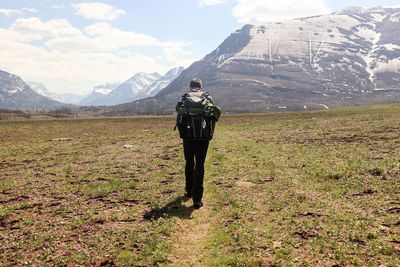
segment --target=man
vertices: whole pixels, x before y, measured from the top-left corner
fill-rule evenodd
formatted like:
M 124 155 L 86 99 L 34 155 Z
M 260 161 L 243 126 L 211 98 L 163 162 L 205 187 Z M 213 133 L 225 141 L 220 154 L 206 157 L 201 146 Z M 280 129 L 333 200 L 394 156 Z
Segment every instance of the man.
M 180 136 L 183 140 L 184 154 L 186 164 L 185 169 L 186 186 L 185 188 L 186 192 L 185 199 L 193 198 L 193 207 L 197 209 L 203 207 L 202 199 L 203 195 L 204 165 L 210 140 L 212 139 L 215 126 L 215 122 L 219 119 L 220 113 L 219 108 L 214 105 L 214 101 L 206 92 L 202 91 L 202 80 L 195 78 L 190 82 L 189 93 L 185 94 L 177 104 L 175 109 L 178 113 L 177 120 L 177 125 L 179 129 Z

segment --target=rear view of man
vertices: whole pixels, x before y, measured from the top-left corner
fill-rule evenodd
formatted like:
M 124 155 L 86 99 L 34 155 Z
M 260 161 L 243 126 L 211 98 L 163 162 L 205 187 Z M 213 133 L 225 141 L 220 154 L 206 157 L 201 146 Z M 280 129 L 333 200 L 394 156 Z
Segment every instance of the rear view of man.
M 202 91 L 202 81 L 195 77 L 190 83 L 189 92 L 183 95 L 176 105 L 177 117 L 177 126 L 179 130 L 180 136 L 183 140 L 184 154 L 186 164 L 185 168 L 186 188 L 186 198 L 193 198 L 193 206 L 197 209 L 203 206 L 202 199 L 203 193 L 204 165 L 210 140 L 214 137 L 215 124 L 218 120 L 220 115 L 220 109 L 214 105 L 214 102 L 207 92 Z

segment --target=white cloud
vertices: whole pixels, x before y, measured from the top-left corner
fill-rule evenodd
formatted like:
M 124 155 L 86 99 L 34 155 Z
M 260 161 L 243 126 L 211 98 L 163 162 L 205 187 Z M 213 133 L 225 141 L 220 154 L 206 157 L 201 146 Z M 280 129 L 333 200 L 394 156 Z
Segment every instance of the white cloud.
M 139 47 L 154 47 L 159 48 L 174 47 L 181 48 L 187 44 L 183 42 L 169 41 L 161 41 L 154 37 L 149 35 L 127 31 L 123 31 L 114 27 L 110 24 L 101 22 L 102 23 L 95 23 L 88 26 L 83 29 L 83 34 L 72 36 L 60 35 L 47 41 L 45 44 L 48 49 L 56 49 L 62 51 L 77 51 L 77 50 L 90 52 L 93 51 L 121 52 L 122 49 L 127 49 Z
M 94 23 L 82 29 L 75 28 L 66 19 L 43 21 L 35 17 L 16 20 L 9 28 L 0 28 L 0 54 L 1 62 L 0 69 L 20 75 L 25 79 L 42 82 L 51 90 L 59 92 L 65 92 L 88 93 L 95 85 L 107 82 L 122 81 L 141 71 L 148 72 L 164 72 L 173 67 L 180 65 L 186 66 L 193 62 L 190 58 L 191 54 L 184 50 L 187 43 L 172 41 L 162 41 L 150 35 L 120 30 L 107 23 Z M 137 52 L 139 46 L 143 49 L 152 49 L 151 57 Z
M 224 4 L 227 2 L 224 0 L 200 0 L 199 2 L 199 6 L 212 6 L 220 4 Z
M 162 44 L 158 39 L 151 36 L 139 33 L 123 31 L 120 30 L 107 23 L 95 23 L 84 28 L 85 32 L 91 37 L 97 41 L 105 44 L 105 45 L 117 48 L 123 47 L 136 46 L 159 46 Z
M 331 12 L 330 8 L 325 3 L 323 0 L 285 0 L 277 1 L 255 0 L 238 0 L 238 2 L 234 8 L 233 13 L 240 23 L 262 23 L 272 21 L 279 21 L 309 16 L 325 14 Z
M 4 15 L 4 16 L 9 18 L 10 17 L 14 15 L 18 15 L 22 13 L 17 10 L 5 9 L 0 9 L 0 14 Z
M 69 36 L 76 36 L 81 34 L 81 31 L 77 29 L 70 25 L 68 21 L 64 19 L 56 20 L 50 20 L 46 22 L 42 22 L 39 18 L 35 17 L 27 18 L 18 19 L 12 24 L 11 29 L 14 31 L 23 35 L 26 41 L 35 40 L 40 40 L 44 39 L 48 37 Z
M 192 54 L 191 52 L 185 51 L 182 47 L 178 46 L 170 46 L 172 47 L 167 47 L 163 49 L 163 52 L 167 60 L 177 66 L 181 66 L 188 67 L 194 61 L 186 59 L 184 59 L 188 57 L 186 56 L 191 56 Z
M 63 4 L 51 4 L 50 7 L 54 9 L 64 9 L 66 6 Z
M 37 13 L 38 11 L 38 10 L 34 8 L 30 8 L 26 7 L 21 9 L 23 11 L 21 12 L 26 12 Z
M 22 15 L 26 12 L 37 13 L 38 11 L 36 9 L 32 8 L 24 7 L 26 8 L 18 9 L 0 9 L 0 14 L 4 15 L 5 17 L 9 18 L 13 16 L 17 16 Z
M 112 21 L 125 14 L 126 13 L 123 9 L 118 9 L 110 5 L 103 3 L 98 2 L 94 2 L 92 3 L 84 3 L 72 4 L 72 7 L 76 10 L 76 14 L 84 18 L 89 19 L 108 21 Z

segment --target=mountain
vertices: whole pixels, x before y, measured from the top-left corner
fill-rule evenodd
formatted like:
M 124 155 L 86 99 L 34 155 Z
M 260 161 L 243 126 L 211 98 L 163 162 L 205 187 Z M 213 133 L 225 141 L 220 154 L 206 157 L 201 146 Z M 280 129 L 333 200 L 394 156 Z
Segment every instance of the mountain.
M 112 105 L 129 102 L 138 99 L 146 97 L 146 88 L 154 82 L 161 78 L 161 75 L 157 73 L 147 73 L 141 72 L 136 74 L 125 82 L 121 84 L 107 95 L 107 105 Z
M 52 100 L 49 98 L 36 93 L 19 77 L 4 71 L 0 71 L 0 109 L 48 109 L 59 108 L 65 106 L 65 104 Z
M 145 97 L 150 97 L 154 96 L 160 92 L 160 91 L 166 87 L 182 73 L 184 69 L 184 67 L 176 67 L 178 68 L 174 68 L 169 71 L 163 76 L 161 78 L 154 82 L 145 89 Z
M 291 110 L 304 110 L 387 102 L 400 101 L 400 9 L 377 7 L 371 8 L 353 7 L 332 14 L 298 19 L 282 22 L 268 23 L 264 25 L 247 25 L 233 33 L 215 50 L 199 61 L 194 63 L 169 85 L 154 97 L 114 107 L 109 113 L 123 115 L 147 113 L 171 113 L 179 97 L 187 90 L 189 82 L 193 77 L 201 78 L 206 89 L 213 96 L 216 102 L 224 111 L 235 112 L 257 112 Z
M 157 73 L 147 73 L 141 72 L 136 74 L 128 80 L 123 83 L 118 85 L 114 84 L 109 84 L 96 87 L 94 89 L 81 103 L 82 105 L 97 106 L 104 105 L 108 106 L 131 102 L 136 100 L 154 96 L 158 93 L 174 80 L 177 77 L 181 74 L 184 69 L 183 67 L 178 67 L 170 70 L 163 76 Z
M 117 87 L 119 86 L 119 83 L 106 83 L 108 84 L 100 85 L 94 87 L 93 91 L 83 99 L 80 103 L 81 105 L 90 106 L 107 105 L 108 101 L 107 97 L 105 97 Z
M 32 90 L 41 95 L 57 101 L 69 104 L 73 104 L 76 105 L 80 103 L 84 96 L 71 93 L 57 93 L 51 92 L 42 84 L 38 82 L 31 81 L 27 81 L 27 83 L 31 88 Z

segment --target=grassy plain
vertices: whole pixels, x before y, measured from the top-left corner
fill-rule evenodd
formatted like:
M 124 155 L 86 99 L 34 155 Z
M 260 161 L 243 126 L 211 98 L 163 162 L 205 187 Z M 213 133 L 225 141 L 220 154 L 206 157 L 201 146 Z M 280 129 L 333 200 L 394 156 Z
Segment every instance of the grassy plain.
M 280 266 L 399 266 L 400 256 L 400 105 L 371 107 L 303 113 L 290 113 L 223 116 L 217 128 L 216 138 L 211 143 L 206 165 L 205 207 L 194 211 L 189 203 L 183 203 L 180 197 L 184 193 L 183 162 L 181 141 L 173 130 L 174 117 L 147 117 L 75 119 L 30 119 L 15 121 L 0 121 L 0 266 L 26 265 L 47 266 L 61 265 L 82 266 Z

